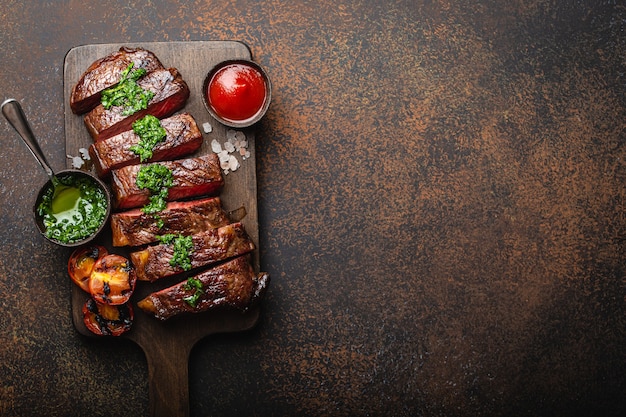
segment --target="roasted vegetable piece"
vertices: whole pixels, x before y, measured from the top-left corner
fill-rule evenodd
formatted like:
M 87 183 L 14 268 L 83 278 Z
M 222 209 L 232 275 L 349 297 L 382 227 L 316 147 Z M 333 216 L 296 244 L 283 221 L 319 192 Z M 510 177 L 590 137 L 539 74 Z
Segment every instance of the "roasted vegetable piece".
M 132 306 L 128 303 L 120 305 L 114 305 L 102 304 L 97 302 L 89 297 L 82 309 L 84 323 L 88 330 L 97 335 L 102 336 L 119 336 L 131 329 L 134 316 Z
M 94 245 L 77 248 L 71 255 L 68 262 L 68 273 L 73 282 L 86 292 L 89 292 L 89 279 L 96 263 L 101 257 L 108 255 L 108 251 L 105 247 L 98 245 Z
M 134 269 L 127 258 L 116 254 L 109 254 L 99 259 L 96 263 L 89 279 L 89 291 L 94 300 L 100 303 L 112 305 L 120 305 L 126 303 L 130 298 L 134 290 L 136 282 L 136 275 Z

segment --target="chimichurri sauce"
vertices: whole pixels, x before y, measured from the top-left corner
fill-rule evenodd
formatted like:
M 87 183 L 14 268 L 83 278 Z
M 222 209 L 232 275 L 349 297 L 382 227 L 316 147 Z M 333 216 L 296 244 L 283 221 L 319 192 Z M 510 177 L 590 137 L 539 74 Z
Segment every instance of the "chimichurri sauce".
M 91 179 L 84 177 L 64 176 L 66 177 L 55 177 L 55 185 L 51 184 L 45 191 L 37 208 L 37 214 L 42 217 L 45 233 L 48 238 L 64 243 L 72 243 L 80 241 L 94 234 L 106 219 L 107 201 L 104 191 Z

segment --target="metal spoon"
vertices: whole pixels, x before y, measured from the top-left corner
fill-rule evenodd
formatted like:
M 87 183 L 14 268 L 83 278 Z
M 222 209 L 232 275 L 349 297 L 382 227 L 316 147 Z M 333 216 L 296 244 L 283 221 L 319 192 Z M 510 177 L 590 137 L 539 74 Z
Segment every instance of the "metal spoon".
M 46 238 L 52 242 L 63 246 L 72 247 L 84 244 L 93 239 L 102 229 L 110 213 L 111 207 L 111 198 L 109 190 L 101 180 L 92 174 L 83 171 L 71 169 L 62 170 L 55 174 L 46 159 L 35 137 L 23 111 L 21 106 L 17 100 L 11 98 L 4 101 L 0 106 L 3 115 L 11 125 L 17 132 L 33 155 L 49 177 L 49 181 L 42 187 L 38 194 L 34 208 L 35 221 L 40 231 Z M 92 235 L 80 241 L 69 243 L 60 242 L 47 236 L 45 232 L 46 228 L 43 222 L 42 216 L 38 214 L 37 208 L 47 190 L 54 186 L 53 201 L 57 195 L 70 187 L 59 183 L 59 178 L 64 178 L 69 176 L 78 177 L 87 177 L 103 190 L 107 200 L 107 209 L 106 218 L 99 229 Z
M 4 101 L 0 106 L 4 116 L 24 141 L 30 151 L 42 167 L 50 179 L 50 180 L 54 182 L 54 173 L 47 161 L 34 135 L 23 111 L 21 106 L 17 100 L 11 98 Z
M 20 104 L 17 100 L 11 98 L 6 100 L 0 105 L 3 115 L 12 126 L 18 133 L 30 151 L 47 174 L 54 187 L 53 199 L 62 191 L 68 187 L 59 183 L 52 169 L 48 163 L 34 135 Z

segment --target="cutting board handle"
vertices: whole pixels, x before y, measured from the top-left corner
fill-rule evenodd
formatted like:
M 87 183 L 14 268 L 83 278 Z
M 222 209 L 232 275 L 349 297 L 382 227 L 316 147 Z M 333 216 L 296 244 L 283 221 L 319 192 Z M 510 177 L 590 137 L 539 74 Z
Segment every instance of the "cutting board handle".
M 161 345 L 155 344 L 143 347 L 147 360 L 149 380 L 149 415 L 153 417 L 189 417 L 189 384 L 188 361 L 191 348 L 183 345 L 174 343 Z M 175 350 L 173 353 L 169 349 Z

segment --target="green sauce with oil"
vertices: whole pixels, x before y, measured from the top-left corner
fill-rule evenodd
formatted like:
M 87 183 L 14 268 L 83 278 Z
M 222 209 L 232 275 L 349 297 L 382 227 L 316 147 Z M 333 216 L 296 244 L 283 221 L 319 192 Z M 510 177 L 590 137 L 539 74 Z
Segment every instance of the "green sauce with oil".
M 60 178 L 55 177 L 54 183 L 46 189 L 37 208 L 37 214 L 41 217 L 45 230 L 45 235 L 49 238 L 64 243 L 74 243 L 82 240 L 94 234 L 106 219 L 107 205 L 106 195 L 95 182 L 88 178 L 68 176 Z

